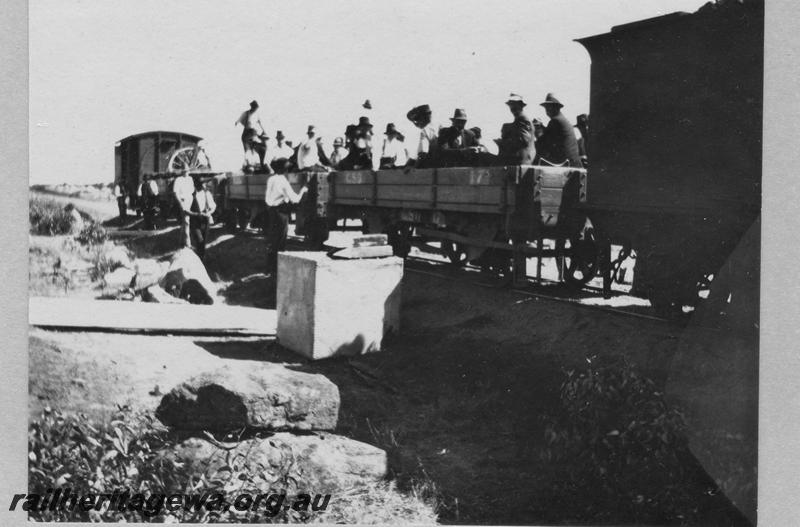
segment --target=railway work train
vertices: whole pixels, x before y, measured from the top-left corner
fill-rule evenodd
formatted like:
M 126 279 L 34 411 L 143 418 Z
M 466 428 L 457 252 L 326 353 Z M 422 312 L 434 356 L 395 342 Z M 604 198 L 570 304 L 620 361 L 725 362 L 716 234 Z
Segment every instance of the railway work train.
M 764 2 L 749 0 L 719 0 L 691 13 L 675 13 L 612 28 L 608 33 L 577 39 L 591 57 L 590 125 L 587 145 L 589 168 L 509 166 L 288 173 L 295 191 L 307 184 L 309 191 L 296 209 L 296 232 L 315 245 L 321 244 L 342 219 L 359 218 L 368 232 L 386 232 L 397 254 L 405 255 L 414 243 L 445 255 L 457 266 L 469 261 L 516 278 L 525 272 L 528 257 L 537 257 L 537 275 L 544 257 L 558 257 L 563 281 L 580 285 L 601 272 L 607 294 L 622 258 L 635 255 L 633 293 L 647 297 L 658 311 L 673 313 L 688 305 L 698 305 L 699 340 L 684 343 L 683 363 L 669 379 L 677 398 L 694 411 L 692 450 L 752 523 L 755 519 L 758 341 L 758 286 L 761 192 Z M 145 174 L 153 174 L 167 199 L 170 178 L 187 167 L 213 182 L 220 214 L 232 229 L 263 213 L 267 174 L 214 173 L 198 145 L 198 136 L 154 131 L 124 139 L 117 147 L 117 178 L 132 192 Z M 700 303 L 700 290 L 710 287 L 709 299 Z M 612 262 L 610 246 L 622 247 Z M 731 319 L 721 325 L 719 315 L 725 311 Z M 711 325 L 718 329 L 712 334 L 702 333 Z
M 634 292 L 649 298 L 658 311 L 673 311 L 698 302 L 698 291 L 706 286 L 760 212 L 763 49 L 763 3 L 727 1 L 708 5 L 693 14 L 677 13 L 615 27 L 609 33 L 578 39 L 591 55 L 591 124 L 587 145 L 591 168 L 513 166 L 318 172 L 300 172 L 287 175 L 296 189 L 308 184 L 310 190 L 298 208 L 296 232 L 319 245 L 342 218 L 361 218 L 368 232 L 387 232 L 397 253 L 404 256 L 413 243 L 444 254 L 457 265 L 469 261 L 512 276 L 524 273 L 526 257 L 536 257 L 540 270 L 542 257 L 559 257 L 562 278 L 569 283 L 585 283 L 601 271 L 607 293 L 622 257 L 636 255 Z M 153 131 L 124 139 L 117 145 L 117 177 L 132 190 L 144 174 L 153 174 L 168 197 L 168 179 L 186 168 L 212 179 L 220 212 L 231 227 L 261 214 L 267 174 L 232 174 L 213 171 L 195 135 Z M 610 244 L 623 247 L 612 263 Z

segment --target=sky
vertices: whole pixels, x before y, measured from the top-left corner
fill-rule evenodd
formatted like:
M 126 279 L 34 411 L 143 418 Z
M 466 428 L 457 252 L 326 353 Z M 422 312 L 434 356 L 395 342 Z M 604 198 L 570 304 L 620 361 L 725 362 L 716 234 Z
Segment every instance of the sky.
M 695 11 L 705 0 L 520 0 L 496 2 L 466 0 L 406 1 L 217 0 L 31 0 L 29 9 L 30 67 L 30 180 L 32 184 L 112 182 L 114 175 L 114 142 L 131 134 L 153 130 L 178 131 L 203 136 L 214 170 L 236 170 L 242 165 L 241 129 L 233 124 L 252 99 L 259 101 L 262 120 L 271 138 L 277 129 L 298 142 L 310 123 L 328 145 L 361 115 L 368 115 L 380 134 L 391 121 L 408 136 L 414 127 L 404 117 L 411 107 L 425 103 L 432 105 L 434 124 L 448 125 L 455 108 L 466 109 L 469 126 L 481 126 L 486 141 L 498 137 L 501 124 L 511 119 L 504 102 L 512 91 L 525 97 L 529 117 L 546 118 L 538 104 L 551 91 L 564 103 L 564 112 L 572 122 L 578 113 L 589 113 L 589 54 L 573 39 L 608 32 L 613 26 L 677 11 Z M 368 98 L 374 109 L 368 112 L 360 106 Z

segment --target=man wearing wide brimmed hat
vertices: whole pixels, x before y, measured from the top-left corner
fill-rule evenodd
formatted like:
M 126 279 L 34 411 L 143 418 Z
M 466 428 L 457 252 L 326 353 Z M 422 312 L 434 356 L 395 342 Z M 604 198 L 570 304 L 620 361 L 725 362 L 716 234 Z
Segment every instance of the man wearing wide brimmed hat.
M 413 108 L 407 113 L 407 117 L 420 131 L 419 138 L 416 147 L 409 152 L 411 159 L 409 163 L 418 167 L 435 166 L 436 158 L 438 151 L 438 133 L 436 128 L 431 125 L 432 112 L 429 105 L 425 104 Z
M 386 136 L 383 142 L 380 160 L 380 168 L 389 168 L 402 167 L 406 165 L 408 161 L 408 153 L 401 134 L 397 129 L 395 123 L 388 123 L 384 135 Z
M 438 143 L 440 150 L 440 159 L 442 166 L 471 166 L 475 161 L 470 154 L 476 154 L 479 149 L 478 142 L 473 132 L 466 128 L 467 116 L 465 109 L 456 108 L 451 119 L 452 125 L 441 130 L 438 139 Z
M 514 122 L 502 124 L 501 137 L 497 142 L 499 151 L 498 156 L 501 162 L 509 165 L 528 164 L 532 163 L 535 154 L 533 144 L 533 127 L 531 122 L 524 113 L 525 103 L 523 97 L 515 93 L 511 93 L 506 103 L 514 119 Z
M 577 140 L 571 124 L 561 112 L 563 105 L 553 93 L 548 93 L 540 105 L 544 108 L 550 120 L 542 135 L 536 142 L 536 155 L 535 164 L 556 165 L 567 165 L 575 167 L 582 167 Z

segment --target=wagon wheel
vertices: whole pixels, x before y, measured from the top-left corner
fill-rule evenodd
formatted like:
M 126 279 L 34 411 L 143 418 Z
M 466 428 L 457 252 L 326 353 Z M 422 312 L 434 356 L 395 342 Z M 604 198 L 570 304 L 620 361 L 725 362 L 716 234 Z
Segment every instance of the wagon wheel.
M 466 249 L 462 243 L 451 241 L 444 238 L 441 242 L 441 246 L 442 254 L 448 258 L 453 265 L 459 267 L 465 265 L 468 260 Z
M 181 173 L 187 170 L 193 171 L 196 170 L 210 169 L 210 162 L 207 155 L 202 147 L 184 147 L 174 151 L 168 162 L 167 167 L 168 171 L 172 173 Z
M 594 278 L 599 270 L 600 248 L 596 240 L 592 230 L 587 230 L 582 237 L 578 236 L 574 236 L 569 239 L 570 246 L 565 252 L 565 266 L 564 281 L 568 284 L 574 286 L 581 286 L 586 284 Z

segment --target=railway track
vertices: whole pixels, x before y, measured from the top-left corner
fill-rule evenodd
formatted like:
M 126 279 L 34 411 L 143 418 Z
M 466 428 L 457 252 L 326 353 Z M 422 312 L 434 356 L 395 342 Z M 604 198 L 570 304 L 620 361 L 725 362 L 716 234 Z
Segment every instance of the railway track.
M 688 315 L 683 319 L 672 319 L 643 312 L 652 308 L 641 303 L 627 308 L 596 303 L 585 303 L 587 299 L 602 301 L 602 288 L 587 286 L 572 288 L 553 280 L 543 279 L 537 281 L 529 276 L 525 285 L 510 286 L 508 279 L 489 277 L 477 267 L 469 265 L 457 268 L 448 263 L 418 255 L 406 256 L 405 271 L 420 275 L 468 283 L 480 287 L 495 289 L 505 289 L 528 298 L 536 298 L 573 305 L 580 308 L 611 313 L 618 315 L 668 324 L 685 324 Z M 633 298 L 617 291 L 608 302 L 612 302 L 616 299 Z

